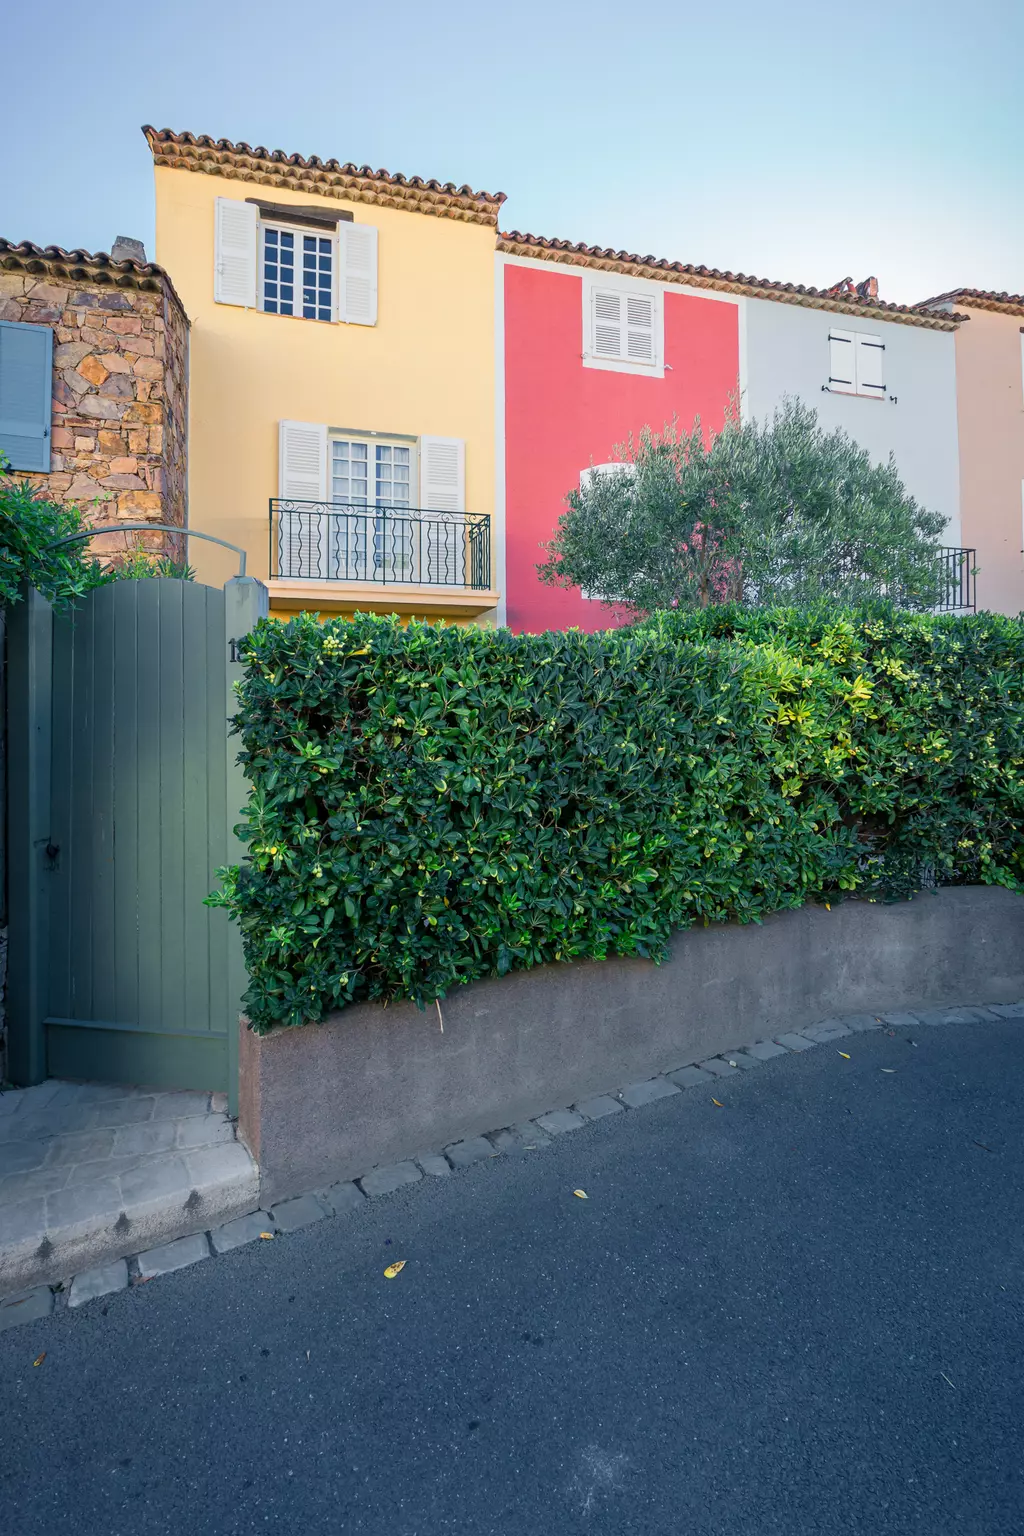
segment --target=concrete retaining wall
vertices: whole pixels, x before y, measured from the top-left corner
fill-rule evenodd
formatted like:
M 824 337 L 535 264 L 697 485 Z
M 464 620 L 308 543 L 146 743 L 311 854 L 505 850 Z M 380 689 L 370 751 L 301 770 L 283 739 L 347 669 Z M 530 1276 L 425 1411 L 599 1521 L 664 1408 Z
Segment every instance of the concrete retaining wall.
M 533 1116 L 579 1099 L 837 1013 L 1019 1000 L 1024 994 L 1024 898 L 999 887 L 952 888 L 892 906 L 859 902 L 774 915 L 761 926 L 723 925 L 677 934 L 663 966 L 631 959 L 545 967 L 463 987 L 443 1002 L 444 1033 L 434 1007 L 422 1013 L 411 1004 L 354 1006 L 316 1025 L 258 1037 L 243 1027 L 240 1057 L 240 1131 L 260 1165 L 263 1203 L 367 1172 L 370 1168 Z

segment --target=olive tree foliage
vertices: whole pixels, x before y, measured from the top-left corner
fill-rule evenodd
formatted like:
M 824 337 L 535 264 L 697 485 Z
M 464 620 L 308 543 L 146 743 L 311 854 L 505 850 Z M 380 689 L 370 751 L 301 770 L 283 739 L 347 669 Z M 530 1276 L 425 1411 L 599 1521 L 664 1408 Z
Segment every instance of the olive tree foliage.
M 788 398 L 766 422 L 741 421 L 734 408 L 720 433 L 708 434 L 698 419 L 687 433 L 673 423 L 659 436 L 648 428 L 617 450 L 622 468 L 591 473 L 579 489 L 572 489 L 538 572 L 549 585 L 576 586 L 607 603 L 640 611 L 707 606 L 732 601 L 802 605 L 830 599 L 848 603 L 884 595 L 906 608 L 928 609 L 939 601 L 942 580 L 937 553 L 944 516 L 921 507 L 906 491 L 892 458 L 880 466 L 842 430 L 826 431 L 819 423 L 816 410 Z

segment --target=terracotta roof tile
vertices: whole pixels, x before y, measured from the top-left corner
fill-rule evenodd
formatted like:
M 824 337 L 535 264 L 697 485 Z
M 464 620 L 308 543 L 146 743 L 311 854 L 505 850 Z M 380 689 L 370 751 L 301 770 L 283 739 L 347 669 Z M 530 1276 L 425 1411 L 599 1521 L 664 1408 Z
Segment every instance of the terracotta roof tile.
M 1019 315 L 1024 314 L 1024 295 L 961 288 L 934 297 L 921 302 L 921 308 L 939 307 L 948 303 L 958 303 L 970 307 Z
M 268 185 L 283 186 L 327 197 L 369 202 L 466 221 L 497 226 L 498 213 L 506 194 L 477 191 L 468 186 L 391 173 L 386 170 L 295 154 L 190 133 L 156 129 L 147 125 L 142 129 L 157 164 Z
M 82 249 L 67 250 L 55 245 L 43 247 L 27 241 L 15 243 L 0 237 L 0 268 L 61 276 L 80 281 L 90 281 L 108 285 L 166 292 L 185 313 L 168 273 L 156 263 L 141 263 L 131 258 L 115 261 L 107 252 L 90 253 Z
M 936 313 L 921 306 L 907 306 L 882 301 L 869 290 L 875 281 L 871 278 L 856 286 L 849 277 L 825 290 L 657 258 L 511 231 L 499 233 L 498 249 L 510 254 L 586 266 L 701 287 L 845 313 L 857 313 L 933 329 L 953 330 L 969 316 L 945 311 Z

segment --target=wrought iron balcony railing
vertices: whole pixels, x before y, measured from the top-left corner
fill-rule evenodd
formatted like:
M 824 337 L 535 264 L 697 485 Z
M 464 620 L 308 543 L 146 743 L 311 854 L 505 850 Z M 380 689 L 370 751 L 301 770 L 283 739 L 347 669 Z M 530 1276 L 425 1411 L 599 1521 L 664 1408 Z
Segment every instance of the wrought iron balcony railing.
M 452 588 L 487 590 L 491 587 L 491 535 L 489 514 L 439 512 L 395 505 L 377 506 L 342 501 L 322 502 L 276 499 L 270 501 L 270 573 L 275 578 L 388 584 L 409 583 Z
M 798 562 L 783 561 L 774 577 L 769 573 L 760 583 L 744 585 L 743 600 L 758 605 L 802 605 L 825 601 L 848 606 L 881 597 L 913 612 L 952 613 L 976 610 L 976 550 L 936 546 L 927 557 L 917 553 L 911 559 L 901 552 L 870 547 L 834 554 L 830 563 L 803 570 Z
M 941 590 L 937 609 L 943 612 L 976 611 L 976 550 L 943 547 L 939 551 L 940 582 Z

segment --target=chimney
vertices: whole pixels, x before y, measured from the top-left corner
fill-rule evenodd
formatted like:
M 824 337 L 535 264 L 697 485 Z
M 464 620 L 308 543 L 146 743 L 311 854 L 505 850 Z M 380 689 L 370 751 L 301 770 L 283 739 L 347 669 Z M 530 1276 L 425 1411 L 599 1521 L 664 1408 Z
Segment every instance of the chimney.
M 145 265 L 147 261 L 144 245 L 142 241 L 129 237 L 118 235 L 110 252 L 111 260 L 115 262 L 130 260 Z
M 861 298 L 868 299 L 878 299 L 878 281 L 876 276 L 869 276 L 855 286 L 857 293 Z

